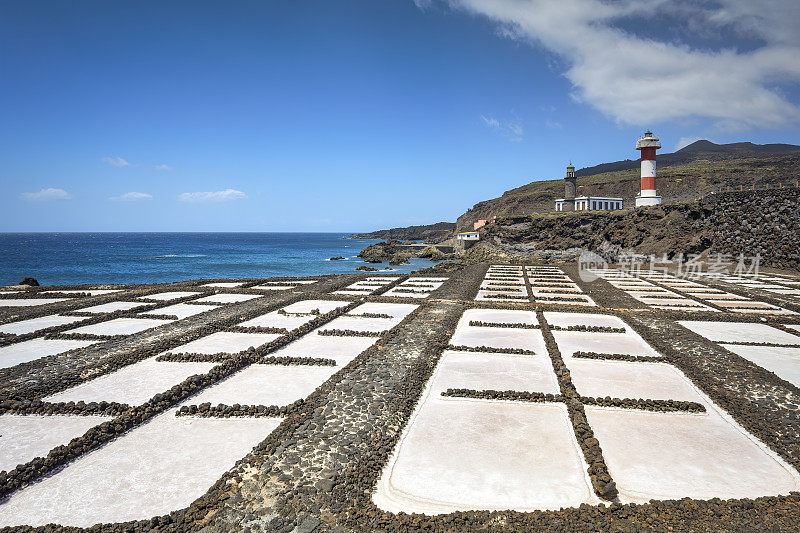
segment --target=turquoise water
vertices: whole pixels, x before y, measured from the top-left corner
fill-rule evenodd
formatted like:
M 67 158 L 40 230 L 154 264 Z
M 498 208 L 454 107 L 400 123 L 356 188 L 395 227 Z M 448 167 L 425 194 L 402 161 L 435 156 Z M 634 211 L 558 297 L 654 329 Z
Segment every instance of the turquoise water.
M 317 275 L 353 272 L 356 266 L 366 264 L 356 257 L 361 249 L 378 240 L 349 240 L 341 233 L 5 233 L 0 235 L 0 285 L 17 283 L 27 276 L 36 278 L 41 285 L 96 283 L 149 283 L 177 281 L 200 278 L 225 278 Z M 414 259 L 411 265 L 391 266 L 395 271 L 403 273 L 433 265 L 428 260 Z M 345 261 L 327 261 L 334 256 L 347 257 Z M 368 265 L 383 269 L 389 265 Z

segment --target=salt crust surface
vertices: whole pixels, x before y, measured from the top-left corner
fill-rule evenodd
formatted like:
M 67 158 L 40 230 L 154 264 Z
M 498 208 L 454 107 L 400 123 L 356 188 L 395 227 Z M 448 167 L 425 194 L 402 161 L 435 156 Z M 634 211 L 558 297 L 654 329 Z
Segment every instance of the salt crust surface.
M 469 322 L 473 320 L 488 322 L 506 322 L 510 320 L 501 320 L 501 316 L 517 316 L 519 321 L 527 317 L 527 323 L 535 323 L 535 313 L 527 311 L 506 311 L 473 309 L 465 311 L 450 342 L 452 345 L 476 346 L 486 346 L 498 348 L 517 348 L 531 350 L 538 354 L 547 354 L 541 331 L 532 329 L 504 328 L 499 328 L 476 326 L 469 326 Z
M 260 295 L 219 293 L 194 300 L 195 302 L 202 303 L 216 303 L 225 304 L 242 302 L 261 297 Z
M 700 403 L 704 401 L 692 383 L 674 366 L 663 363 L 590 360 L 585 359 L 569 358 L 565 362 L 570 370 L 570 374 L 578 392 L 581 396 L 663 400 L 691 401 Z
M 3 414 L 0 418 L 0 470 L 10 471 L 20 464 L 24 464 L 36 457 L 45 457 L 53 447 L 67 444 L 74 438 L 82 435 L 90 428 L 105 421 L 113 419 L 111 417 L 93 416 L 57 415 L 42 416 L 38 415 L 25 415 Z
M 36 338 L 6 346 L 0 347 L 0 368 L 8 368 L 26 362 L 32 361 L 40 358 L 65 352 L 77 348 L 81 348 L 93 344 L 99 341 Z
M 678 321 L 678 323 L 696 333 L 713 341 L 730 342 L 765 342 L 781 344 L 798 344 L 797 336 L 765 324 L 751 323 L 704 321 Z
M 111 336 L 114 335 L 126 335 L 133 334 L 166 324 L 174 321 L 149 318 L 117 318 L 112 320 L 84 326 L 69 330 L 65 333 L 80 333 Z
M 410 512 L 437 514 L 474 509 L 510 509 L 525 511 L 577 506 L 584 502 L 593 504 L 598 501 L 590 487 L 584 464 L 564 405 L 459 399 L 450 401 L 426 396 L 406 428 L 379 481 L 377 493 L 372 497 L 379 508 L 391 512 Z
M 629 331 L 632 331 L 623 320 L 618 317 L 610 315 L 582 313 L 552 312 L 544 312 L 545 319 L 551 325 L 562 327 L 577 326 L 597 326 L 602 327 L 625 328 Z
M 0 299 L 0 307 L 35 306 L 64 301 L 67 299 L 63 298 L 38 298 L 36 299 Z
M 800 387 L 800 347 L 772 347 L 723 344 L 721 346 L 752 362 L 761 367 L 772 372 L 782 379 Z M 800 344 L 800 337 L 798 337 L 797 344 Z
M 332 366 L 271 365 L 253 364 L 220 382 L 202 391 L 197 395 L 185 401 L 184 404 L 189 405 L 209 402 L 213 405 L 222 404 L 232 405 L 237 403 L 243 405 L 274 405 L 283 406 L 288 405 L 309 395 L 340 368 Z
M 129 310 L 133 308 L 145 305 L 143 302 L 117 301 L 115 302 L 111 302 L 79 309 L 75 311 L 90 313 L 108 313 L 121 310 Z
M 553 335 L 558 345 L 562 356 L 566 359 L 571 357 L 577 351 L 604 353 L 615 353 L 642 356 L 660 357 L 660 354 L 651 347 L 637 334 L 630 330 L 626 333 L 597 333 L 573 331 L 552 331 Z
M 242 286 L 246 282 L 213 282 L 215 283 L 209 283 L 200 286 L 206 287 L 227 288 L 234 288 Z
M 171 291 L 167 292 L 157 293 L 141 297 L 142 298 L 167 301 L 180 298 L 187 297 L 200 294 L 196 292 L 178 291 Z
M 140 313 L 141 316 L 146 316 L 150 314 L 174 315 L 181 319 L 185 318 L 218 308 L 217 306 L 211 305 L 194 305 L 183 303 L 180 303 L 156 309 L 148 312 Z
M 8 323 L 0 325 L 0 332 L 20 335 L 33 332 L 45 328 L 64 325 L 82 321 L 87 319 L 84 317 L 75 317 L 56 315 L 49 315 L 47 316 Z
M 438 397 L 449 388 L 465 388 L 477 390 L 506 390 L 525 391 L 558 394 L 559 388 L 550 358 L 546 354 L 526 355 L 448 351 L 444 351 L 430 386 L 432 397 Z
M 56 474 L 13 494 L 2 506 L 0 525 L 28 524 L 38 526 L 49 523 L 85 527 L 101 522 L 120 522 L 145 519 L 184 508 L 207 491 L 210 486 L 280 424 L 281 418 L 208 418 L 176 417 L 174 409 L 161 414 L 102 447 L 78 458 Z
M 223 352 L 233 354 L 238 353 L 251 347 L 256 348 L 273 340 L 281 336 L 279 334 L 257 333 L 227 332 L 222 331 L 214 333 L 169 350 L 173 354 L 188 353 L 214 354 Z
M 140 405 L 156 394 L 163 392 L 180 383 L 190 376 L 208 372 L 215 364 L 209 363 L 159 362 L 151 357 L 63 391 L 44 398 L 48 402 L 66 402 L 73 401 L 98 402 L 103 401 L 124 403 L 130 405 Z
M 620 492 L 620 499 L 624 502 L 645 503 L 651 499 L 676 499 L 687 497 L 702 499 L 719 498 L 753 498 L 768 495 L 786 494 L 800 489 L 800 477 L 785 462 L 746 432 L 725 414 L 715 408 L 701 414 L 651 412 L 586 406 L 585 410 L 590 424 L 602 447 L 605 460 Z
M 345 365 L 362 352 L 368 348 L 378 340 L 376 337 L 342 337 L 317 335 L 318 329 L 312 331 L 271 354 L 271 356 L 280 357 L 286 356 L 295 357 L 327 358 L 334 359 L 339 366 Z

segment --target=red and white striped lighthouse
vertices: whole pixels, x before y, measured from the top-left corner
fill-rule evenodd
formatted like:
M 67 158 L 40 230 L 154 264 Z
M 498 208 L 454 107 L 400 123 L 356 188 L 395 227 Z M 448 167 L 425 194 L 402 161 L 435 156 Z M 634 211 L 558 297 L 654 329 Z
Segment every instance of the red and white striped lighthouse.
M 659 138 L 654 136 L 652 132 L 648 131 L 637 142 L 636 147 L 641 153 L 641 190 L 635 200 L 635 206 L 638 207 L 657 205 L 661 203 L 661 197 L 657 195 L 655 186 L 656 170 L 656 150 L 660 148 Z

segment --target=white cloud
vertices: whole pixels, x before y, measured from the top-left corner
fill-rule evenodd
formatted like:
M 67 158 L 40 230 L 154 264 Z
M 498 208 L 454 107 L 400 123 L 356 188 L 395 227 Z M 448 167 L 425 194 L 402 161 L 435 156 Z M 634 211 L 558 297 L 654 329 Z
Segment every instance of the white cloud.
M 488 117 L 481 115 L 481 118 L 488 127 L 493 128 L 495 129 L 500 127 L 500 122 L 496 119 L 492 117 Z
M 560 122 L 556 121 L 546 120 L 545 124 L 547 128 L 556 129 L 563 129 L 563 125 Z
M 416 6 L 418 8 L 423 11 L 427 10 L 428 9 L 433 5 L 434 1 L 435 0 L 413 0 L 413 2 Z
M 575 100 L 591 105 L 623 125 L 647 126 L 668 120 L 701 117 L 711 119 L 719 129 L 790 126 L 800 121 L 800 106 L 789 100 L 776 85 L 800 82 L 800 34 L 795 25 L 800 18 L 800 3 L 795 0 L 719 0 L 715 3 L 691 2 L 687 0 L 524 0 L 447 0 L 449 4 L 496 21 L 501 35 L 542 47 L 564 61 L 564 74 L 573 86 Z M 723 45 L 716 49 L 696 49 L 686 42 L 672 40 L 672 29 L 680 36 L 690 26 L 701 26 L 718 35 Z M 739 50 L 736 42 L 721 37 L 732 34 L 749 37 L 751 49 Z M 657 41 L 647 30 L 654 27 L 671 36 L 669 41 Z
M 182 193 L 178 196 L 178 200 L 182 202 L 198 203 L 201 202 L 225 202 L 234 200 L 247 198 L 246 194 L 242 191 L 230 189 L 220 191 L 200 192 L 186 192 Z
M 106 164 L 117 167 L 124 167 L 129 166 L 132 164 L 120 157 L 103 157 L 102 160 Z
M 125 201 L 129 202 L 132 201 L 149 200 L 153 198 L 151 194 L 139 192 L 135 192 L 131 191 L 118 196 L 110 197 L 109 200 L 116 201 Z
M 174 169 L 170 166 L 165 164 L 157 164 L 159 165 L 155 165 L 155 169 L 157 170 L 166 171 L 170 171 Z
M 30 201 L 41 201 L 64 200 L 68 200 L 73 198 L 73 196 L 64 190 L 57 188 L 44 188 L 37 192 L 28 192 L 21 195 L 22 198 Z
M 524 133 L 524 129 L 518 117 L 511 121 L 503 122 L 491 116 L 488 117 L 481 114 L 481 118 L 485 125 L 491 129 L 499 132 L 510 141 L 514 142 L 518 142 L 522 141 Z

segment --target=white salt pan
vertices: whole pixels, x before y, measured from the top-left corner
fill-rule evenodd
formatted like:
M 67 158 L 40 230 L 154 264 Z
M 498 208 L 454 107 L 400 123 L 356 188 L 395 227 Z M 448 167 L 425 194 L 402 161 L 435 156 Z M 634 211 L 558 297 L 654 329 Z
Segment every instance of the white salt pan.
M 25 463 L 37 457 L 44 457 L 56 446 L 68 444 L 73 438 L 83 435 L 90 428 L 112 418 L 110 417 L 90 416 L 54 415 L 47 416 L 3 414 L 0 418 L 0 471 L 10 471 L 20 464 Z
M 0 368 L 8 368 L 26 362 L 35 360 L 40 358 L 65 352 L 74 349 L 81 348 L 95 343 L 99 341 L 52 339 L 37 338 L 1 347 L 0 348 Z
M 679 321 L 679 324 L 712 341 L 745 342 L 766 342 L 780 344 L 798 344 L 797 336 L 764 324 L 731 322 L 699 321 Z
M 50 315 L 16 322 L 7 323 L 0 325 L 0 332 L 20 335 L 30 333 L 45 328 L 64 325 L 82 321 L 87 319 L 84 317 L 73 317 L 57 315 Z
M 155 356 L 120 369 L 45 398 L 49 402 L 66 402 L 73 401 L 98 402 L 102 401 L 115 402 L 131 405 L 140 405 L 156 394 L 163 392 L 180 383 L 193 374 L 206 374 L 215 364 L 208 363 L 157 362 Z
M 44 305 L 46 304 L 58 302 L 67 300 L 64 298 L 39 298 L 37 299 L 0 299 L 0 307 L 34 306 Z
M 219 293 L 194 300 L 195 302 L 202 303 L 218 303 L 222 304 L 235 303 L 246 301 L 261 297 L 260 295 L 245 294 L 241 294 Z
M 113 335 L 128 335 L 133 334 L 173 322 L 172 320 L 133 318 L 117 318 L 112 320 L 84 326 L 69 330 L 65 333 L 77 333 L 112 336 Z
M 687 497 L 702 499 L 719 498 L 752 498 L 769 495 L 786 494 L 800 489 L 800 480 L 796 472 L 734 422 L 726 419 L 714 410 L 704 414 L 668 413 L 613 409 L 587 406 L 585 410 L 590 424 L 601 445 L 606 462 L 620 492 L 620 499 L 624 502 L 646 503 L 649 499 L 677 499 Z
M 773 347 L 740 345 L 720 344 L 722 346 L 738 355 L 775 374 L 779 377 L 799 387 L 800 387 L 800 347 Z M 797 344 L 800 344 L 800 338 L 799 336 Z
M 153 294 L 141 297 L 144 298 L 164 301 L 169 300 L 181 298 L 195 295 L 200 293 L 193 292 L 179 291 L 173 291 L 167 292 Z
M 345 337 L 323 336 L 317 334 L 317 329 L 269 355 L 279 357 L 285 356 L 294 357 L 329 358 L 336 360 L 338 366 L 342 366 L 346 364 L 377 341 L 376 337 Z
M 391 512 L 410 512 L 436 514 L 475 509 L 532 511 L 538 509 L 556 509 L 598 501 L 590 487 L 584 465 L 564 404 L 531 404 L 491 401 L 446 401 L 429 399 L 414 414 L 379 481 L 378 490 L 373 499 L 381 509 Z
M 183 403 L 187 405 L 209 402 L 213 405 L 222 404 L 232 405 L 237 403 L 243 405 L 271 405 L 286 406 L 309 395 L 340 368 L 332 366 L 272 365 L 253 364 L 222 381 L 202 391 Z
M 116 301 L 79 309 L 76 311 L 88 313 L 109 313 L 121 310 L 129 310 L 133 308 L 142 306 L 147 304 L 139 302 Z
M 181 319 L 215 309 L 219 307 L 212 305 L 195 305 L 183 303 L 179 303 L 139 314 L 146 316 L 149 314 L 173 315 Z
M 615 316 L 599 314 L 554 312 L 544 312 L 545 319 L 551 325 L 565 328 L 571 326 L 596 326 L 603 327 L 624 328 L 629 329 L 623 320 Z
M 170 353 L 192 353 L 209 354 L 224 353 L 235 354 L 252 347 L 256 348 L 273 340 L 281 336 L 278 334 L 256 333 L 228 332 L 217 332 L 169 350 Z
M 691 401 L 701 403 L 703 399 L 694 386 L 679 370 L 669 364 L 657 363 L 590 360 L 569 357 L 565 362 L 570 370 L 570 374 L 578 392 L 581 396 L 663 400 Z
M 279 425 L 282 419 L 270 418 L 207 419 L 187 417 L 175 417 L 173 409 L 158 416 L 99 449 L 82 456 L 54 475 L 13 494 L 8 501 L 0 506 L 0 525 L 27 524 L 37 526 L 49 523 L 86 527 L 100 522 L 107 523 L 145 519 L 183 508 L 205 493 L 211 485 Z
M 562 356 L 566 359 L 571 357 L 574 352 L 579 351 L 602 353 L 616 353 L 641 356 L 661 357 L 660 355 L 641 338 L 631 330 L 627 333 L 600 333 L 565 331 L 552 331 Z
M 488 353 L 444 351 L 431 382 L 430 388 L 432 397 L 439 398 L 441 393 L 450 388 L 464 388 L 478 390 L 506 390 L 525 391 L 558 394 L 559 388 L 550 358 L 545 354 L 532 356 Z

